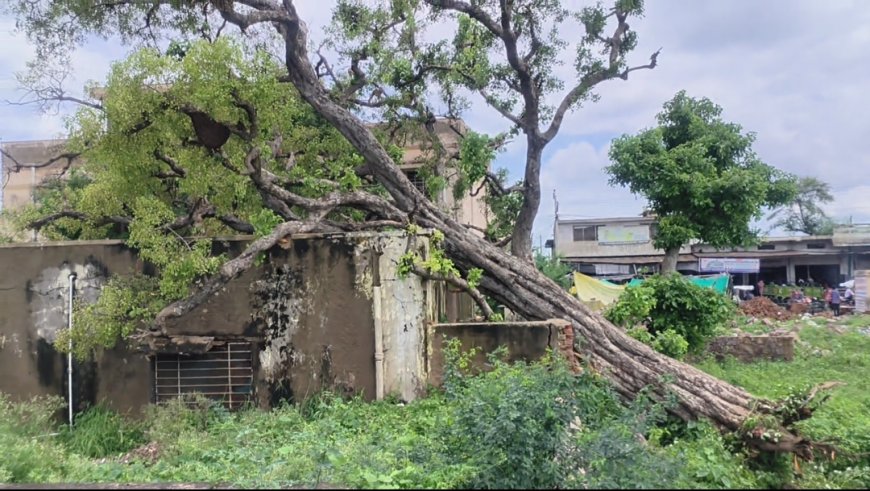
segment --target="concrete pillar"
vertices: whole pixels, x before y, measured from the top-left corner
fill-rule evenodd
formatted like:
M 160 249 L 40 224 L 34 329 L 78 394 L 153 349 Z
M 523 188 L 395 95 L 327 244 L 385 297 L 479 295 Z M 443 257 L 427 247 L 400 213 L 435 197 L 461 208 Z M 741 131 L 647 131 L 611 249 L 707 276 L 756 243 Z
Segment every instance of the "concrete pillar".
M 792 258 L 788 257 L 786 260 L 786 267 L 787 283 L 795 283 L 796 279 L 795 266 Z

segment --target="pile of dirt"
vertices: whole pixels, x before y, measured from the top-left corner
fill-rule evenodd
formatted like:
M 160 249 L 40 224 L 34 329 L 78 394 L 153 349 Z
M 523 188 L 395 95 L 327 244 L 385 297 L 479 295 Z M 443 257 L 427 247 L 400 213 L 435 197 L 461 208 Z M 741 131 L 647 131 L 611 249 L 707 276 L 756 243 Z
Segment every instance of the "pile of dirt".
M 792 314 L 777 305 L 766 297 L 756 297 L 752 299 L 744 302 L 740 306 L 741 311 L 746 315 L 758 318 L 768 318 L 782 320 L 786 320 L 792 318 Z

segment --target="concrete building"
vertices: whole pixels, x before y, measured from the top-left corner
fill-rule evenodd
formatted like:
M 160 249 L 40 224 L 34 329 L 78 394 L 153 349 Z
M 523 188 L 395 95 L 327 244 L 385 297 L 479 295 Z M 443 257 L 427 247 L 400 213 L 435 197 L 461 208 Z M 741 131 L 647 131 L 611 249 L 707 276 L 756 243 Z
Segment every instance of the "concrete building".
M 656 232 L 655 218 L 638 216 L 590 219 L 557 219 L 555 226 L 553 245 L 555 253 L 563 258 L 574 269 L 588 275 L 617 278 L 630 276 L 642 270 L 657 271 L 664 256 L 663 252 L 654 248 L 652 242 Z M 691 253 L 691 247 L 687 246 L 680 250 L 678 270 L 686 272 L 697 272 L 697 259 Z
M 37 186 L 47 179 L 65 174 L 70 167 L 78 164 L 78 160 L 64 157 L 66 140 L 55 140 L 15 141 L 0 143 L 0 177 L 2 177 L 2 189 L 0 189 L 0 210 L 13 209 L 18 209 L 33 202 L 34 192 Z
M 573 325 L 564 321 L 510 323 L 456 323 L 467 318 L 455 309 L 460 295 L 441 282 L 398 274 L 398 260 L 407 250 L 409 237 L 403 233 L 298 234 L 269 250 L 263 263 L 230 280 L 217 295 L 159 330 L 146 328 L 142 337 L 97 351 L 92 359 L 75 362 L 69 373 L 66 358 L 53 348 L 58 332 L 68 327 L 70 285 L 78 302 L 95 302 L 108 278 L 146 272 L 148 267 L 120 240 L 27 243 L 0 245 L 0 270 L 16 272 L 6 277 L 0 289 L 0 393 L 18 401 L 45 394 L 67 398 L 70 379 L 74 412 L 101 402 L 122 413 L 140 414 L 146 406 L 197 393 L 234 409 L 250 403 L 265 409 L 284 401 L 299 402 L 325 389 L 370 400 L 393 396 L 409 402 L 443 380 L 445 339 L 457 338 L 464 350 L 484 348 L 475 357 L 475 366 L 484 367 L 487 352 L 507 346 L 509 359 L 531 361 L 552 350 L 563 352 L 573 364 Z M 215 246 L 232 257 L 243 250 L 252 237 L 216 239 Z M 415 239 L 424 257 L 428 252 L 428 234 L 422 233 Z
M 687 245 L 681 249 L 677 270 L 687 274 L 700 274 L 724 272 L 733 273 L 736 284 L 754 284 L 761 278 L 767 283 L 786 284 L 806 282 L 837 284 L 851 278 L 855 270 L 870 268 L 870 225 L 839 226 L 831 236 L 762 237 L 760 245 L 747 247 L 717 248 L 699 243 Z M 658 271 L 664 255 L 663 251 L 654 248 L 652 242 L 656 231 L 655 220 L 651 217 L 628 217 L 575 220 L 557 220 L 554 235 L 554 251 L 576 270 L 590 275 L 620 279 L 634 274 L 644 268 L 651 272 Z
M 150 403 L 158 403 L 187 392 L 201 392 L 234 408 L 249 401 L 266 408 L 279 400 L 299 400 L 328 388 L 373 399 L 392 394 L 408 401 L 425 391 L 428 374 L 427 326 L 439 320 L 459 321 L 451 307 L 459 294 L 448 291 L 445 284 L 397 274 L 398 259 L 405 253 L 409 238 L 402 232 L 380 233 L 363 232 L 343 234 L 302 234 L 294 236 L 288 245 L 271 248 L 264 263 L 231 280 L 220 293 L 160 331 L 151 331 L 134 343 L 100 351 L 93 360 L 76 364 L 73 370 L 75 409 L 104 400 L 119 411 L 137 411 Z M 20 400 L 43 394 L 66 395 L 66 361 L 53 347 L 58 332 L 68 327 L 69 274 L 75 273 L 75 298 L 86 303 L 95 301 L 109 277 L 144 272 L 148 267 L 121 241 L 104 240 L 0 245 L 0 269 L 16 273 L 6 277 L 0 295 L 0 391 Z M 233 256 L 242 251 L 251 238 L 235 237 L 216 241 L 216 246 Z M 417 242 L 425 249 L 429 239 L 424 233 Z

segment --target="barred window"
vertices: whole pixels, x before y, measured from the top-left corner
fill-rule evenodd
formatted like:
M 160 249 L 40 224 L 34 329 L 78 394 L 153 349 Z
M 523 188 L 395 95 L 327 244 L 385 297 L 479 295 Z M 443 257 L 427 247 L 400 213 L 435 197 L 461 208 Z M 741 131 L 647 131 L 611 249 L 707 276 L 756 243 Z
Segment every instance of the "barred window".
M 154 373 L 155 403 L 160 404 L 187 394 L 200 394 L 210 399 L 220 402 L 229 409 L 237 409 L 252 399 L 253 359 L 250 343 L 228 343 L 223 346 L 218 346 L 203 354 L 182 355 L 178 354 L 156 354 L 154 365 Z

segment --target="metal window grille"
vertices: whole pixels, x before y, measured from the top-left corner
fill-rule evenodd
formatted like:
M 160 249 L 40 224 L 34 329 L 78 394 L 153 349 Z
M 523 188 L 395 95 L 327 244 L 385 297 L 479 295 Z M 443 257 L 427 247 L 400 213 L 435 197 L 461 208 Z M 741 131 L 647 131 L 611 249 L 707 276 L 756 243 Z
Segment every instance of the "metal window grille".
M 426 183 L 423 177 L 418 171 L 414 170 L 406 170 L 406 175 L 411 182 L 421 193 L 426 194 Z
M 250 343 L 228 343 L 223 346 L 218 346 L 203 354 L 186 355 L 170 354 L 158 354 L 155 359 L 154 368 L 155 403 L 160 404 L 187 394 L 200 394 L 210 399 L 220 402 L 229 409 L 237 409 L 249 401 L 252 395 L 253 361 Z

